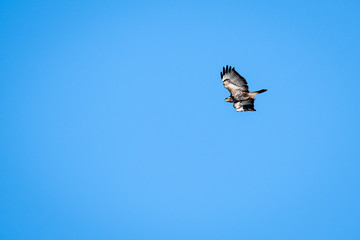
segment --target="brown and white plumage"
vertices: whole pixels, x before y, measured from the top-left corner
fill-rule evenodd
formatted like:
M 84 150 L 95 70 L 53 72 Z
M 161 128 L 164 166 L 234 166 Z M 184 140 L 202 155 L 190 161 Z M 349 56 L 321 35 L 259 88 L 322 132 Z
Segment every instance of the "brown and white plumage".
M 220 72 L 221 76 L 221 79 L 223 83 L 225 88 L 230 92 L 230 96 L 224 100 L 226 101 L 234 103 L 234 108 L 238 111 L 256 111 L 254 108 L 254 104 L 255 96 L 260 93 L 267 91 L 267 89 L 263 89 L 258 91 L 253 92 L 249 92 L 248 84 L 244 77 L 243 77 L 230 66 L 230 68 L 227 64 L 226 69 L 224 66 L 222 72 Z

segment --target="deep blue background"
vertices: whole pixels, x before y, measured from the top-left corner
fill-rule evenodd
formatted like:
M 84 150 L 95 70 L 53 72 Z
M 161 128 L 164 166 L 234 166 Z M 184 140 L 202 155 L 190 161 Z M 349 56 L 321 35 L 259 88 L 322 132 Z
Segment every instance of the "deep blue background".
M 359 40 L 360 5 L 358 1 L 160 1 L 156 2 L 80 1 L 0 1 L 0 239 L 7 239 L 210 239 L 360 239 L 360 166 L 359 125 L 360 51 Z M 270 91 L 258 96 L 255 105 L 257 112 L 238 113 L 224 100 L 229 94 L 220 81 L 220 69 L 227 64 L 234 66 L 249 82 L 250 90 L 266 88 Z

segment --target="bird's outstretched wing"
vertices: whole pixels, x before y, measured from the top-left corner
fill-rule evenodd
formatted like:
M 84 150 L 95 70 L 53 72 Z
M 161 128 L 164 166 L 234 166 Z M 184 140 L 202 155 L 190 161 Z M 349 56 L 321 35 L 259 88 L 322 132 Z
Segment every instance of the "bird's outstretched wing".
M 233 106 L 236 110 L 237 111 L 241 111 L 239 112 L 246 111 L 257 111 L 254 108 L 254 100 L 250 98 L 250 99 L 245 100 L 236 102 L 234 102 Z
M 226 89 L 227 88 L 233 96 L 238 95 L 234 92 L 239 92 L 237 91 L 244 92 L 249 92 L 247 82 L 244 77 L 242 77 L 239 73 L 234 70 L 236 69 L 229 67 L 227 64 L 226 69 L 224 66 L 223 68 L 223 72 L 220 72 L 222 81 Z

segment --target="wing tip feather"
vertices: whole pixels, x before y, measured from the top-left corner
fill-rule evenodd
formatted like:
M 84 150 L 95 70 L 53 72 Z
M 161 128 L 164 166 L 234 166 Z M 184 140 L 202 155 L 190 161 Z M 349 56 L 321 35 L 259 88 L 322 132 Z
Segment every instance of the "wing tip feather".
M 227 67 L 223 66 L 222 72 L 219 73 L 221 73 L 221 77 L 222 77 L 227 73 L 231 73 L 229 72 L 235 71 L 235 67 L 234 67 L 227 65 L 225 66 Z

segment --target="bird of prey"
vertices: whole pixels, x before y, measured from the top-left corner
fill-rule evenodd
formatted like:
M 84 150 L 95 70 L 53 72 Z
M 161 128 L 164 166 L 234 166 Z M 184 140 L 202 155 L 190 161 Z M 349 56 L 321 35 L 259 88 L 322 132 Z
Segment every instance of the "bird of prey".
M 249 92 L 248 87 L 247 81 L 239 73 L 234 70 L 236 69 L 228 66 L 224 67 L 222 72 L 220 72 L 222 82 L 225 88 L 230 92 L 230 96 L 225 99 L 226 103 L 227 102 L 233 103 L 233 107 L 239 112 L 246 111 L 256 111 L 254 108 L 254 101 L 256 95 L 267 91 L 267 89 L 262 89 L 258 91 L 253 92 Z

